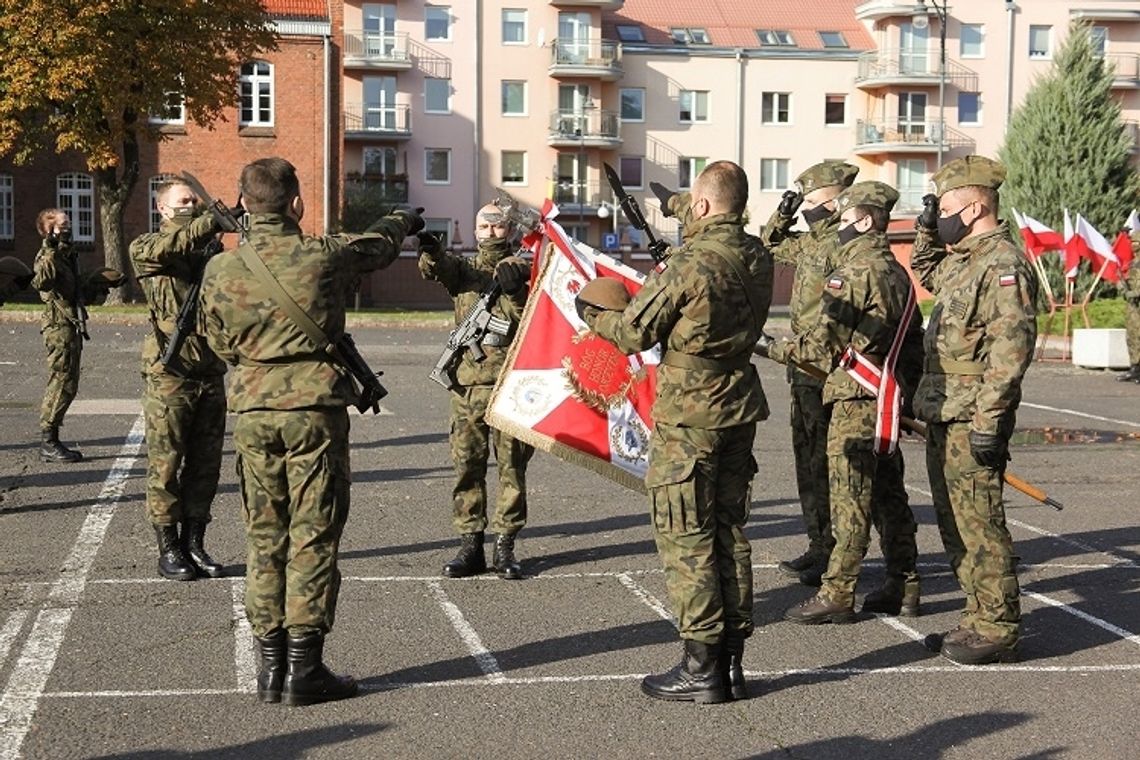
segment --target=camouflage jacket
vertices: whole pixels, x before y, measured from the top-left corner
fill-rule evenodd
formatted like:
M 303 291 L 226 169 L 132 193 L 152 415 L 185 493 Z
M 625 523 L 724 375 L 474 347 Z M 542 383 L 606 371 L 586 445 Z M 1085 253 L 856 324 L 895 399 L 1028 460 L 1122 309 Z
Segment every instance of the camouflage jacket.
M 269 290 L 254 276 L 236 252 L 213 257 L 205 267 L 199 310 L 199 325 L 211 348 L 224 360 L 235 367 L 228 386 L 228 407 L 233 412 L 256 410 L 292 410 L 323 407 L 341 407 L 358 400 L 351 378 L 341 373 L 325 353 L 316 349 L 302 330 L 278 307 Z M 333 341 L 344 330 L 346 302 L 361 274 L 390 265 L 397 257 L 408 227 L 404 217 L 386 217 L 377 223 L 375 233 L 314 237 L 304 236 L 296 222 L 282 214 L 251 213 L 248 241 L 284 289 Z
M 194 284 L 202 274 L 207 259 L 203 249 L 218 230 L 211 214 L 202 214 L 184 224 L 167 219 L 163 221 L 158 232 L 143 234 L 130 243 L 129 253 L 134 270 L 149 307 L 152 332 L 144 338 L 142 354 L 143 374 L 163 371 L 157 363 L 175 329 L 176 318 Z M 178 374 L 189 377 L 219 376 L 225 373 L 225 365 L 208 346 L 203 335 L 196 331 L 186 336 L 175 362 Z
M 457 325 L 464 319 L 493 278 L 496 265 L 516 250 L 508 239 L 489 239 L 479 242 L 478 251 L 474 257 L 467 257 L 444 251 L 435 256 L 421 253 L 419 268 L 424 278 L 440 282 L 454 300 L 454 318 Z M 511 331 L 501 345 L 484 345 L 485 360 L 477 363 L 470 352 L 465 350 L 462 360 L 455 373 L 456 380 L 461 386 L 494 385 L 503 366 L 510 342 L 513 338 L 527 297 L 527 288 L 512 296 L 501 295 L 491 309 L 493 314 L 510 322 Z M 487 335 L 487 342 L 500 342 L 499 336 Z
M 771 216 L 761 235 L 762 240 L 770 249 L 776 262 L 795 267 L 789 302 L 790 327 L 794 334 L 802 333 L 817 321 L 825 276 L 832 268 L 839 246 L 837 234 L 839 216 L 833 215 L 812 225 L 807 233 L 790 233 L 789 226 L 793 220 L 776 210 Z M 822 382 L 794 366 L 788 366 L 788 379 L 793 385 L 822 386 Z
M 725 214 L 692 223 L 692 235 L 652 272 L 624 311 L 602 311 L 593 322 L 591 329 L 626 353 L 640 352 L 659 343 L 666 352 L 657 373 L 657 393 L 652 412 L 655 422 L 712 430 L 766 419 L 770 411 L 756 370 L 748 360 L 765 322 L 772 297 L 773 266 L 771 255 L 756 238 L 745 234 L 740 215 Z M 737 252 L 750 273 L 754 290 L 748 295 L 743 284 L 716 248 L 725 246 Z M 755 302 L 761 318 L 758 324 L 753 319 L 748 296 Z M 690 366 L 703 360 L 724 364 L 721 368 Z M 671 359 L 671 351 L 680 357 Z
M 79 270 L 78 253 L 71 244 L 60 242 L 55 249 L 50 247 L 45 240 L 37 253 L 33 267 L 32 287 L 38 290 L 45 307 L 41 315 L 41 331 L 49 327 L 60 326 L 69 324 L 78 326 L 73 305 L 83 308 L 95 299 L 96 292 L 86 284 L 88 274 Z
M 1136 231 L 1131 234 L 1130 238 L 1133 257 L 1122 283 L 1122 293 L 1127 300 L 1134 301 L 1140 301 L 1140 255 L 1140 231 Z
M 972 429 L 985 433 L 1009 432 L 1021 394 L 1021 381 L 1033 357 L 1036 338 L 1036 309 L 1037 279 L 1025 254 L 1010 241 L 1008 227 L 1004 222 L 994 231 L 966 238 L 947 252 L 934 231 L 917 230 L 911 267 L 921 283 L 936 296 L 925 337 L 926 367 L 913 403 L 919 418 L 931 422 L 970 421 Z
M 911 283 L 908 275 L 892 254 L 885 233 L 871 231 L 859 236 L 838 250 L 835 255 L 837 267 L 825 276 L 819 316 L 815 323 L 789 341 L 772 345 L 770 352 L 771 358 L 789 363 L 803 361 L 826 369 L 829 373 L 823 387 L 823 402 L 875 398 L 874 394 L 859 385 L 837 362 L 849 345 L 881 367 L 898 331 Z M 921 316 L 915 309 L 896 363 L 895 375 L 903 388 L 905 398 L 912 394 L 921 372 L 922 350 Z

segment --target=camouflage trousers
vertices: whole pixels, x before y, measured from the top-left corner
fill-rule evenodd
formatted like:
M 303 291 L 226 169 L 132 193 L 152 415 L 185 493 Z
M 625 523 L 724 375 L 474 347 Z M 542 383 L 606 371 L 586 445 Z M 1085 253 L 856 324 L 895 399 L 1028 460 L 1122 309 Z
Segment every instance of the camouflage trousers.
M 877 529 L 888 575 L 904 579 L 917 578 L 916 525 L 904 487 L 904 464 L 900 450 L 882 458 L 874 453 L 874 436 L 877 410 L 875 400 L 836 401 L 833 405 L 827 443 L 830 480 L 831 522 L 835 543 L 823 581 L 821 593 L 831 600 L 847 604 L 853 603 L 854 593 L 862 562 L 869 546 L 871 525 Z
M 1126 299 L 1126 341 L 1130 364 L 1135 365 L 1140 364 L 1140 298 Z
M 349 510 L 350 472 L 348 449 L 349 420 L 343 407 L 295 411 L 252 411 L 239 414 L 233 434 L 247 536 L 246 611 L 254 635 L 263 637 L 281 627 L 296 636 L 332 630 L 340 583 L 337 559 L 339 543 Z
M 960 624 L 989 638 L 1012 644 L 1019 638 L 1020 620 L 1019 587 L 1016 572 L 1017 557 L 1013 552 L 1012 539 L 1006 525 L 1002 496 L 1003 472 L 979 466 L 971 455 L 968 440 L 970 424 L 966 422 L 929 423 L 927 438 L 927 465 L 940 534 L 951 566 L 966 596 L 966 605 Z M 1012 431 L 1014 421 L 1010 419 L 1007 431 Z
M 831 409 L 822 402 L 822 385 L 792 384 L 790 417 L 797 486 L 804 523 L 809 542 L 809 551 L 817 557 L 827 558 L 835 541 L 831 532 L 827 450 L 827 434 Z
M 450 443 L 456 478 L 452 494 L 453 506 L 453 525 L 459 534 L 482 532 L 488 526 L 486 477 L 491 448 L 493 444 L 498 472 L 498 499 L 491 527 L 497 534 L 515 534 L 525 526 L 527 515 L 526 467 L 534 452 L 534 448 L 489 426 L 484 418 L 493 386 L 466 386 L 450 394 Z
M 47 353 L 48 380 L 42 403 L 40 424 L 42 430 L 59 427 L 67 411 L 77 394 L 79 382 L 83 338 L 71 324 L 66 323 L 61 325 L 51 325 L 43 330 L 43 338 Z
M 672 611 L 677 619 L 680 637 L 712 645 L 729 633 L 745 638 L 752 634 L 753 582 L 750 544 L 743 531 L 750 511 L 752 480 L 758 469 L 752 451 L 756 427 L 754 423 L 719 429 L 687 428 L 656 423 L 651 439 L 646 484 L 649 491 L 655 542 L 665 570 L 665 580 Z
M 226 403 L 222 376 L 197 379 L 180 377 L 166 373 L 144 373 L 145 388 L 142 402 L 146 425 L 147 471 L 146 513 L 152 525 L 171 525 L 186 521 L 210 522 L 211 503 L 216 493 L 220 471 L 225 424 Z

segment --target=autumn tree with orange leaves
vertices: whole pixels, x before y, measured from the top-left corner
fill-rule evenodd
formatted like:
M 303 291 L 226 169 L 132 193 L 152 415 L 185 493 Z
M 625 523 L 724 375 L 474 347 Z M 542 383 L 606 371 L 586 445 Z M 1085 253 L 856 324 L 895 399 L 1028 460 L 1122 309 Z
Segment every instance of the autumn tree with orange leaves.
M 139 145 L 146 140 L 161 140 L 163 136 L 148 124 L 148 114 L 161 114 L 175 92 L 183 95 L 187 118 L 203 126 L 218 119 L 223 109 L 236 103 L 238 65 L 260 51 L 276 49 L 276 40 L 261 0 L 0 0 L 0 153 L 22 164 L 47 151 L 61 152 L 73 150 L 83 155 L 96 180 L 106 265 L 122 271 L 129 271 L 122 225 L 123 211 L 139 176 Z M 111 298 L 120 302 L 126 294 L 121 290 Z

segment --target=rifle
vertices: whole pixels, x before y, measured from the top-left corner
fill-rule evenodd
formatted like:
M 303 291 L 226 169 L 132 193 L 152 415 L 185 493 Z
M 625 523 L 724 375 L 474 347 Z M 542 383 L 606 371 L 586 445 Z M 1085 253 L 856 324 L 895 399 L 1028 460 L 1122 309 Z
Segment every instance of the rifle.
M 645 233 L 649 242 L 648 248 L 655 262 L 659 263 L 664 260 L 668 246 L 666 242 L 655 237 L 642 212 L 637 201 L 626 192 L 616 171 L 607 163 L 603 163 L 603 167 L 610 186 L 622 210 L 634 228 Z
M 503 336 L 508 336 L 511 325 L 509 321 L 493 315 L 491 311 L 501 292 L 501 287 L 497 280 L 492 279 L 491 283 L 482 293 L 477 301 L 459 324 L 449 335 L 444 349 L 428 378 L 450 391 L 460 386 L 454 378 L 454 373 L 462 358 L 464 348 L 469 348 L 476 362 L 481 362 L 487 357 L 479 344 L 488 332 Z
M 158 361 L 164 371 L 171 372 L 171 366 L 178 355 L 188 335 L 196 332 L 198 302 L 205 265 L 210 258 L 223 250 L 223 245 L 216 237 L 208 242 L 203 250 L 203 259 L 185 299 L 181 305 L 175 320 L 175 328 L 169 337 L 164 352 Z
M 225 232 L 233 232 L 240 233 L 244 232 L 245 227 L 225 204 L 212 198 L 198 179 L 188 172 L 183 171 L 181 178 L 195 193 L 206 206 L 208 211 L 212 214 L 220 229 Z
M 379 401 L 387 395 L 389 391 L 378 381 L 383 372 L 373 372 L 358 350 L 350 333 L 341 333 L 325 350 L 334 360 L 351 374 L 361 385 L 360 397 L 355 406 L 362 414 L 369 410 L 379 414 Z

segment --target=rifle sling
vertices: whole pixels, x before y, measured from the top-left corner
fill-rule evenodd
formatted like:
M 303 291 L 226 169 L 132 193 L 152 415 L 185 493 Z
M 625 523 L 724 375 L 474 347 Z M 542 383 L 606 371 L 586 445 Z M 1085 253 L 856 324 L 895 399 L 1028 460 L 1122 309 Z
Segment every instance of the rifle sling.
M 332 343 L 325 332 L 297 303 L 287 292 L 270 271 L 264 261 L 247 241 L 242 243 L 236 251 L 257 280 L 268 289 L 272 300 L 285 312 L 288 317 L 309 339 L 318 351 L 322 351 L 332 358 Z M 334 359 L 334 363 L 340 366 L 340 362 Z

